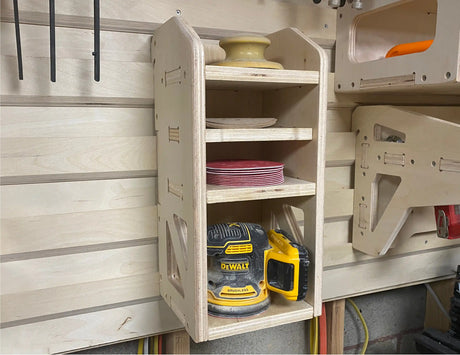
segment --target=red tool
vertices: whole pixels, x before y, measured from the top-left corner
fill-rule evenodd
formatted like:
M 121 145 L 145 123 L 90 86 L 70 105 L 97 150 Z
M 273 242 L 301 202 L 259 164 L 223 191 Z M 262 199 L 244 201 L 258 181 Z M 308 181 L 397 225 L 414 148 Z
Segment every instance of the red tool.
M 460 205 L 447 205 L 445 206 L 435 206 L 435 213 L 437 228 L 437 233 L 438 237 L 442 238 L 451 239 L 455 239 L 460 238 Z

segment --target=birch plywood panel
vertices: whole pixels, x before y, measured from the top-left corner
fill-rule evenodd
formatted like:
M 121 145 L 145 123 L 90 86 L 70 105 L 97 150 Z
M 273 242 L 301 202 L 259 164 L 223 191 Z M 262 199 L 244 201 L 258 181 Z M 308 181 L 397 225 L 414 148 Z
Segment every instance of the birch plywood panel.
M 150 45 L 151 35 L 101 31 L 100 36 L 100 42 L 101 46 L 100 50 L 102 60 L 107 61 L 136 62 L 143 62 L 150 63 Z M 94 44 L 94 34 L 92 30 L 56 27 L 56 55 L 57 59 L 64 58 L 81 59 L 92 60 L 92 55 Z M 20 25 L 21 36 L 21 44 L 23 57 L 47 58 L 50 54 L 49 49 L 49 26 L 27 25 Z M 5 56 L 16 56 L 15 29 L 13 23 L 1 23 L 1 53 Z
M 327 138 L 326 161 L 326 166 L 328 167 L 350 165 L 354 164 L 355 158 L 355 134 L 352 132 L 335 132 L 333 133 L 328 133 Z
M 147 299 L 153 297 L 159 297 L 159 276 L 158 271 L 153 268 L 148 272 L 121 277 L 83 282 L 73 284 L 6 294 L 1 296 L 2 328 L 15 327 L 21 325 L 49 319 L 62 317 L 67 313 L 77 310 L 81 310 L 110 305 Z M 68 277 L 73 277 L 70 269 Z M 158 251 L 149 248 L 153 253 Z
M 460 247 L 449 247 L 451 248 L 440 250 L 433 250 L 428 253 L 413 253 L 385 259 L 374 258 L 368 262 L 345 265 L 339 267 L 325 268 L 324 273 L 326 282 L 323 285 L 324 300 L 329 300 L 375 292 L 426 282 L 437 279 L 452 277 L 453 274 L 452 265 L 460 264 Z M 363 280 L 363 275 L 365 275 L 365 282 L 350 282 L 350 280 Z
M 56 82 L 52 83 L 49 78 L 49 59 L 43 58 L 33 58 L 27 57 L 23 58 L 24 80 L 20 82 L 17 77 L 17 61 L 15 57 L 1 56 L 1 97 L 3 105 L 64 104 L 119 104 L 145 106 L 151 106 L 153 102 L 153 83 L 151 79 L 153 75 L 153 69 L 151 63 L 142 63 L 101 61 L 101 81 L 96 83 L 93 79 L 93 61 L 63 58 L 57 61 L 57 74 Z
M 141 246 L 106 250 L 83 254 L 79 253 L 52 257 L 2 262 L 1 266 L 2 278 L 1 283 L 2 287 L 1 294 L 10 294 L 61 286 L 128 276 L 147 273 L 154 270 L 155 262 L 153 256 L 156 248 Z
M 1 233 L 0 254 L 4 256 L 28 253 L 29 256 L 37 255 L 46 250 L 50 253 L 76 252 L 89 247 L 105 248 L 116 245 L 125 246 L 129 243 L 141 242 L 157 236 L 157 206 L 148 206 L 146 207 L 93 211 L 10 218 L 2 218 L 0 222 Z M 66 251 L 55 250 L 65 248 Z
M 287 27 L 296 27 L 312 36 L 331 39 L 335 38 L 335 12 L 331 9 L 318 7 L 308 3 L 296 3 L 273 0 L 267 0 L 262 3 L 256 0 L 225 0 L 218 3 L 211 0 L 201 0 L 190 3 L 178 0 L 142 1 L 111 0 L 101 2 L 101 29 L 150 33 L 172 16 L 181 15 L 193 26 L 198 28 L 200 35 L 217 33 L 221 36 L 229 31 L 269 33 Z M 70 0 L 60 0 L 56 10 L 56 22 L 57 26 L 91 28 L 93 24 L 93 2 L 89 0 L 81 0 L 77 2 Z M 49 24 L 48 4 L 38 0 L 30 0 L 20 4 L 21 20 L 30 23 Z M 13 21 L 12 4 L 2 0 L 2 20 Z
M 54 137 L 58 138 L 67 137 L 126 137 L 149 136 L 154 134 L 153 119 L 153 109 L 149 108 L 96 107 L 25 107 L 3 106 L 1 110 L 0 123 L 0 133 L 2 138 L 35 137 Z
M 23 181 L 27 178 L 35 182 L 49 182 L 57 179 L 76 180 L 74 175 L 85 174 L 85 179 L 91 179 L 93 173 L 104 173 L 133 174 L 140 173 L 152 175 L 152 171 L 156 170 L 156 146 L 155 137 L 138 137 L 56 138 L 3 138 L 1 144 L 1 154 L 2 168 L 1 175 L 3 184 L 12 184 Z
M 156 197 L 155 190 L 156 178 L 137 178 L 135 179 L 127 179 L 75 182 L 54 183 L 46 184 L 14 185 L 2 186 L 0 190 L 1 196 L 1 218 L 7 218 L 26 217 L 66 213 L 83 212 L 152 206 L 156 204 Z
M 150 300 L 146 300 L 141 303 L 127 304 L 121 306 L 97 309 L 92 312 L 81 314 L 77 312 L 59 319 L 52 319 L 42 322 L 1 329 L 0 334 L 1 339 L 0 348 L 1 353 L 57 353 L 88 348 L 94 346 L 116 342 L 122 339 L 132 339 L 158 333 L 181 329 L 181 324 L 163 301 L 155 298 Z

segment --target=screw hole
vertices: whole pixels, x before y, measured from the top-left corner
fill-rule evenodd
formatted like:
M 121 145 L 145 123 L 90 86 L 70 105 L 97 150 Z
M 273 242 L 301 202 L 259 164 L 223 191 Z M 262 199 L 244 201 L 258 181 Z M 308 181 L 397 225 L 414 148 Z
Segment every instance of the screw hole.
M 378 160 L 381 160 L 381 156 L 379 154 L 377 157 Z
M 362 201 L 365 201 L 365 197 L 363 195 L 361 198 Z
M 421 77 L 422 81 L 426 81 L 427 80 L 427 76 L 426 75 L 422 75 L 422 79 Z
M 410 162 L 412 165 L 415 164 L 415 160 L 413 159 L 411 159 Z
M 351 84 L 352 87 L 355 87 L 355 83 L 353 81 Z
M 364 233 L 362 231 L 360 232 L 361 236 L 364 236 Z
M 340 20 L 343 16 L 343 14 L 339 14 L 339 15 Z
M 432 167 L 435 167 L 436 166 L 436 162 L 434 161 L 432 161 L 431 164 Z
M 177 9 L 176 12 L 177 15 L 181 15 L 181 10 L 179 9 Z
M 450 72 L 446 72 L 445 77 L 447 79 L 449 79 L 451 77 L 451 73 Z
M 338 84 L 338 89 L 341 89 L 341 84 Z
M 366 176 L 366 173 L 364 172 L 361 173 L 363 174 L 361 175 Z
M 369 138 L 366 136 L 364 136 L 364 140 L 367 140 Z

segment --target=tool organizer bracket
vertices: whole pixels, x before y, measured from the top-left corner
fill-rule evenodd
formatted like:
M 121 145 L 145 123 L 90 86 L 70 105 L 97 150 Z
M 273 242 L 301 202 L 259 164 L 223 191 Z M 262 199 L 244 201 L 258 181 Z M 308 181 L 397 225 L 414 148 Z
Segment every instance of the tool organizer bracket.
M 348 3 L 337 11 L 336 71 L 335 76 L 335 91 L 340 93 L 397 92 L 421 92 L 431 94 L 460 95 L 459 55 L 460 51 L 460 22 L 458 18 L 460 14 L 460 2 L 456 0 L 365 0 L 361 11 L 354 8 Z M 434 40 L 426 51 L 386 58 L 387 52 L 396 45 L 423 41 Z
M 460 127 L 458 123 L 446 121 L 417 112 L 412 111 L 408 108 L 385 106 L 361 106 L 356 109 L 353 115 L 353 130 L 357 132 L 356 147 L 355 187 L 353 233 L 353 248 L 372 255 L 384 255 L 392 245 L 414 207 L 460 204 Z

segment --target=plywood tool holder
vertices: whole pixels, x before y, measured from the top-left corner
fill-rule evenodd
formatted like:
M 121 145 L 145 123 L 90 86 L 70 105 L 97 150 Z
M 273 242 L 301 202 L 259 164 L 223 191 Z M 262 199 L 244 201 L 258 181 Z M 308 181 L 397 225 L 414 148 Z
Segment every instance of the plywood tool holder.
M 337 26 L 335 91 L 345 93 L 378 92 L 422 92 L 430 94 L 460 95 L 460 54 L 460 1 L 456 0 L 365 0 L 363 4 L 363 10 L 353 9 L 349 3 L 338 10 Z M 427 40 L 433 40 L 432 44 L 426 51 L 393 57 L 385 58 L 388 51 L 396 45 Z
M 457 113 L 450 118 L 453 122 L 436 118 L 423 113 L 424 109 L 419 107 L 416 112 L 409 108 L 386 106 L 362 106 L 357 108 L 353 114 L 353 130 L 357 132 L 356 147 L 355 188 L 353 230 L 353 247 L 368 254 L 375 255 L 383 255 L 388 251 L 410 214 L 413 208 L 418 207 L 460 204 L 460 121 Z M 452 241 L 452 245 L 459 243 Z
M 224 337 L 311 318 L 321 313 L 322 237 L 323 233 L 324 174 L 326 94 L 326 55 L 322 49 L 298 30 L 287 29 L 268 35 L 272 43 L 266 51 L 266 59 L 281 62 L 286 70 L 222 67 L 206 65 L 202 41 L 191 27 L 178 16 L 168 21 L 155 32 L 152 42 L 152 57 L 154 64 L 155 98 L 155 119 L 158 138 L 158 166 L 160 286 L 162 296 L 180 319 L 191 336 L 197 342 Z M 273 293 L 269 309 L 258 316 L 242 319 L 225 319 L 207 316 L 207 270 L 206 237 L 207 225 L 227 221 L 244 221 L 260 223 L 267 229 L 276 225 L 299 237 L 310 252 L 312 264 L 309 276 L 309 290 L 305 301 L 289 302 Z M 231 158 L 262 159 L 283 162 L 285 166 L 285 184 L 265 187 L 231 187 L 206 185 L 206 161 Z M 235 118 L 274 117 L 278 119 L 276 125 L 268 130 L 260 129 L 205 129 L 205 117 Z M 305 222 L 303 227 L 296 222 L 294 211 L 303 213 Z

